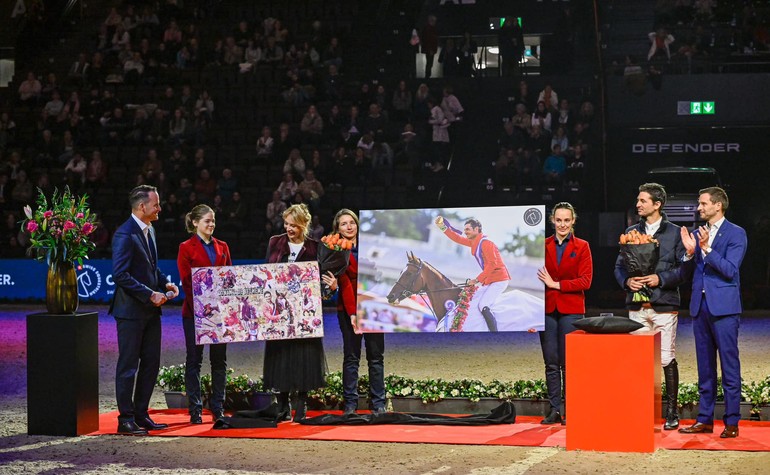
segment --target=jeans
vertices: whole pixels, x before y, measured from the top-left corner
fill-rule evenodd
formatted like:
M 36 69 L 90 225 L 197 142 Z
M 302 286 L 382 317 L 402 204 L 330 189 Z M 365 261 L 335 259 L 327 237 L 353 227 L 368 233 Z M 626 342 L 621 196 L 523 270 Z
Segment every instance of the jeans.
M 365 344 L 369 376 L 371 405 L 373 409 L 385 408 L 386 396 L 384 377 L 384 333 L 373 333 L 355 334 L 349 316 L 343 311 L 338 311 L 338 319 L 343 339 L 343 391 L 345 408 L 357 408 L 359 395 L 358 390 L 358 376 L 361 353 L 362 339 Z
M 201 386 L 201 379 L 200 374 L 202 363 L 204 345 L 195 345 L 195 337 L 194 318 L 182 318 L 185 338 L 186 353 L 185 385 L 188 398 L 188 405 L 190 413 L 202 411 Z M 227 372 L 226 352 L 227 344 L 211 344 L 209 350 L 212 378 L 212 392 L 210 404 L 210 409 L 215 413 L 223 411 Z
M 556 311 L 545 315 L 545 330 L 539 333 L 545 368 L 546 383 L 548 392 L 548 398 L 552 408 L 561 412 L 562 398 L 562 389 L 566 397 L 566 388 L 565 335 L 577 329 L 573 326 L 575 321 L 581 319 L 584 315 L 574 314 L 563 314 Z

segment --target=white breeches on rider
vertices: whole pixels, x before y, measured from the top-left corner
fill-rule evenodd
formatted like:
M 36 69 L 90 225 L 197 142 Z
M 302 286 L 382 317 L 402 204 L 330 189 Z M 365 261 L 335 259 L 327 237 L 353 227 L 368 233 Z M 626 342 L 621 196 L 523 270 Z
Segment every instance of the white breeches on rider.
M 486 285 L 482 285 L 478 287 L 474 296 L 474 300 L 478 301 L 477 306 L 479 311 L 483 310 L 484 307 L 489 307 L 494 314 L 494 304 L 498 297 L 505 291 L 508 286 L 508 281 L 499 281 Z

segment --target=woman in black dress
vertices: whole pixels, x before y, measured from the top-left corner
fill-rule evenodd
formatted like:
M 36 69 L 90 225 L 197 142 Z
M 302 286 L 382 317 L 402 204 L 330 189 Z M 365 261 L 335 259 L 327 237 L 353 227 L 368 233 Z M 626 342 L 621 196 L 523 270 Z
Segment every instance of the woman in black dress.
M 290 392 L 297 391 L 297 405 L 293 420 L 298 421 L 305 417 L 308 391 L 325 386 L 326 362 L 321 338 L 301 338 L 303 339 L 268 340 L 266 344 L 263 374 L 265 387 L 279 391 L 278 402 L 279 420 L 291 420 Z M 308 237 L 308 230 L 311 216 L 305 203 L 291 206 L 282 213 L 286 233 L 272 237 L 269 242 L 266 257 L 268 263 L 279 263 L 309 261 L 316 261 L 318 242 Z

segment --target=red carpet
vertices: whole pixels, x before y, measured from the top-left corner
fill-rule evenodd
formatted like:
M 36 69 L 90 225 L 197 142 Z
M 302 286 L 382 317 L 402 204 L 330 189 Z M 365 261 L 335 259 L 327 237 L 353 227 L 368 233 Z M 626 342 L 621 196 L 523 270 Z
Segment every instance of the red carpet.
M 204 414 L 202 425 L 190 425 L 187 411 L 183 409 L 169 410 L 150 410 L 151 416 L 156 422 L 170 424 L 167 430 L 151 432 L 150 436 L 183 437 L 212 437 L 323 440 L 374 442 L 455 444 L 462 445 L 495 445 L 545 447 L 566 446 L 566 426 L 546 426 L 539 424 L 540 417 L 518 416 L 516 424 L 473 427 L 396 425 L 354 426 L 307 426 L 290 422 L 282 423 L 276 428 L 213 430 L 211 415 Z M 719 439 L 723 426 L 721 422 L 715 422 L 714 434 L 689 436 L 673 431 L 661 431 L 660 448 L 674 450 L 721 450 L 744 451 L 770 451 L 770 422 L 740 421 L 740 437 L 733 439 Z M 116 435 L 117 421 L 117 412 L 100 414 L 100 430 L 88 435 Z M 307 414 L 312 417 L 322 413 L 311 411 Z M 692 421 L 682 421 L 683 426 L 691 425 Z

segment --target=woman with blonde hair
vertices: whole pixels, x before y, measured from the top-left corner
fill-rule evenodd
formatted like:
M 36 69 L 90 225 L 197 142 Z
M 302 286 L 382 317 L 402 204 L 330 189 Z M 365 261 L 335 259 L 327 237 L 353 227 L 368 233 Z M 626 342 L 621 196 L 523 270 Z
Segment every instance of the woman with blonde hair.
M 200 373 L 203 356 L 203 345 L 196 344 L 193 301 L 192 278 L 192 267 L 227 266 L 233 265 L 227 243 L 212 237 L 216 225 L 215 212 L 208 206 L 200 203 L 184 216 L 186 229 L 193 236 L 179 245 L 177 264 L 185 296 L 182 312 L 186 351 L 185 383 L 191 424 L 202 424 L 201 380 Z M 224 404 L 227 369 L 226 356 L 226 344 L 212 344 L 209 348 L 209 353 L 212 376 L 212 393 L 210 406 L 215 421 L 224 415 Z
M 357 307 L 356 297 L 357 293 L 357 241 L 359 225 L 359 218 L 353 211 L 343 208 L 336 213 L 333 222 L 333 233 L 338 233 L 343 237 L 353 242 L 348 268 L 337 278 L 330 272 L 322 276 L 323 282 L 333 291 L 337 291 L 338 319 L 343 338 L 343 381 L 344 415 L 356 413 L 358 402 L 358 376 L 362 342 L 365 343 L 369 375 L 370 393 L 370 404 L 372 411 L 377 413 L 386 412 L 386 395 L 384 379 L 384 333 L 363 332 L 357 327 L 356 315 Z
M 266 341 L 263 375 L 265 387 L 278 391 L 278 420 L 291 420 L 290 393 L 297 391 L 297 405 L 293 421 L 298 421 L 304 418 L 306 414 L 308 391 L 325 386 L 326 362 L 321 338 L 299 338 L 301 339 L 272 340 Z M 317 257 L 318 242 L 308 237 L 311 216 L 306 204 L 294 204 L 283 212 L 284 234 L 271 237 L 268 245 L 266 258 L 268 263 L 279 263 L 307 261 L 315 261 Z

